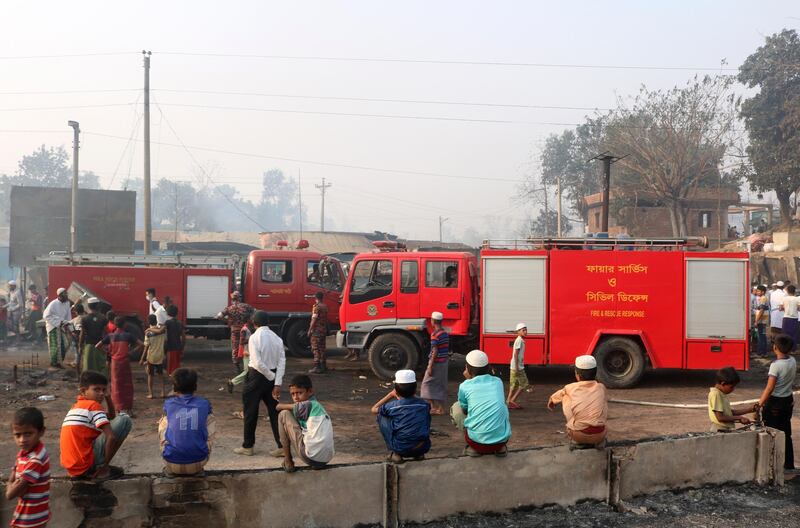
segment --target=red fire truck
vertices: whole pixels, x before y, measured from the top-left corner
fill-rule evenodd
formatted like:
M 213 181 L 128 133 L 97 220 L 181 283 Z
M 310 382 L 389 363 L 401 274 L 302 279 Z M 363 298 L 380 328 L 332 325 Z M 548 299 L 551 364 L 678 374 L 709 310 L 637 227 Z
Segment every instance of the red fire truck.
M 610 387 L 633 387 L 641 378 L 646 367 L 687 369 L 748 368 L 748 254 L 697 251 L 698 240 L 546 239 L 484 243 L 479 258 L 469 253 L 442 252 L 436 253 L 392 251 L 358 255 L 353 262 L 341 309 L 342 343 L 349 348 L 367 350 L 371 367 L 378 376 L 389 379 L 397 369 L 416 367 L 426 357 L 429 344 L 429 313 L 440 310 L 444 315 L 444 324 L 451 337 L 451 349 L 462 354 L 476 347 L 485 351 L 493 364 L 509 363 L 516 323 L 527 323 L 525 364 L 535 365 L 570 365 L 578 355 L 593 354 L 598 360 L 599 378 Z
M 235 288 L 242 292 L 244 301 L 259 309 L 266 310 L 270 316 L 270 327 L 283 338 L 291 353 L 302 356 L 311 355 L 306 334 L 316 291 L 322 291 L 329 308 L 329 325 L 334 333 L 338 328 L 338 305 L 346 277 L 338 260 L 311 251 L 280 249 L 252 251 L 243 262 L 237 257 L 163 256 L 54 254 L 37 260 L 48 263 L 48 286 L 50 299 L 54 298 L 57 287 L 68 287 L 72 302 L 97 296 L 109 308 L 142 326 L 147 318 L 149 305 L 145 298 L 145 289 L 154 287 L 160 300 L 169 295 L 180 310 L 180 315 L 190 335 L 218 339 L 228 337 L 227 327 L 214 316 L 229 304 L 229 295 Z

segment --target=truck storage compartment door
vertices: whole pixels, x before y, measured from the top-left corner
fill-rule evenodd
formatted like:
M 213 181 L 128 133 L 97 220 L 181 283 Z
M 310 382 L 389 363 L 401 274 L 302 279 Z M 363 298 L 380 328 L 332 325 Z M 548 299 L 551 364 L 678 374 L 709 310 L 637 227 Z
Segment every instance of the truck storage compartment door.
M 523 321 L 527 326 L 525 364 L 543 364 L 545 360 L 546 297 L 547 261 L 545 256 L 536 255 L 520 257 L 496 256 L 483 256 L 483 292 L 481 346 L 489 356 L 491 363 L 510 363 L 511 347 L 509 343 L 513 342 L 516 324 Z
M 230 290 L 229 276 L 187 275 L 187 294 L 186 315 L 187 319 L 213 318 L 228 305 L 228 297 Z
M 686 368 L 697 369 L 715 369 L 730 365 L 738 369 L 747 369 L 747 335 L 748 313 L 747 284 L 747 262 L 740 259 L 686 258 Z

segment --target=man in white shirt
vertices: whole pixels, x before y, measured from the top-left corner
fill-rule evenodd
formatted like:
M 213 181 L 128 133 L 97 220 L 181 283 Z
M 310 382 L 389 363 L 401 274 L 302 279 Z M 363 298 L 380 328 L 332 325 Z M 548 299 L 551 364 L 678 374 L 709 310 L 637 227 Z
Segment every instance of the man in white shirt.
M 770 328 L 769 335 L 770 339 L 774 341 L 774 338 L 782 333 L 783 312 L 781 310 L 785 293 L 783 290 L 784 286 L 784 281 L 779 281 L 769 297 L 770 307 Z
M 50 354 L 50 367 L 57 369 L 63 368 L 61 363 L 66 355 L 68 344 L 68 337 L 63 328 L 72 319 L 71 314 L 71 307 L 68 298 L 67 291 L 64 287 L 57 290 L 57 298 L 48 304 L 43 313 L 46 329 Z
M 8 321 L 7 326 L 9 330 L 14 332 L 16 341 L 19 341 L 20 325 L 23 308 L 23 303 L 20 290 L 17 287 L 16 281 L 10 280 L 8 283 L 8 300 L 7 307 Z
M 253 316 L 253 322 L 257 328 L 248 341 L 249 363 L 242 396 L 244 409 L 244 437 L 242 447 L 234 448 L 234 453 L 252 457 L 260 405 L 262 401 L 266 404 L 274 438 L 277 446 L 270 454 L 276 457 L 283 457 L 283 451 L 279 436 L 277 407 L 286 363 L 283 340 L 268 328 L 268 312 L 257 310 Z

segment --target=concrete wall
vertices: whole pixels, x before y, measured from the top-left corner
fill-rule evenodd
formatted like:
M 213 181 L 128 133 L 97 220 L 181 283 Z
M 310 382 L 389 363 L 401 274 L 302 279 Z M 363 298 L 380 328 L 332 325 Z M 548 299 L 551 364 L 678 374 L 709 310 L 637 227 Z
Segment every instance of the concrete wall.
M 564 446 L 513 451 L 505 459 L 492 456 L 434 459 L 397 466 L 389 464 L 369 464 L 332 467 L 322 471 L 303 470 L 291 475 L 278 470 L 213 473 L 205 477 L 169 479 L 157 476 L 134 476 L 99 484 L 77 483 L 55 478 L 51 490 L 52 525 L 60 528 L 209 527 L 232 528 L 256 526 L 285 527 L 347 527 L 357 525 L 397 526 L 400 522 L 427 521 L 458 513 L 501 512 L 523 507 L 557 504 L 567 506 L 582 500 L 604 500 L 615 505 L 619 500 L 666 489 L 686 488 L 729 482 L 750 482 L 782 484 L 783 433 L 769 430 L 648 441 L 596 450 L 570 451 Z M 0 508 L 0 523 L 8 524 L 15 502 L 6 500 Z

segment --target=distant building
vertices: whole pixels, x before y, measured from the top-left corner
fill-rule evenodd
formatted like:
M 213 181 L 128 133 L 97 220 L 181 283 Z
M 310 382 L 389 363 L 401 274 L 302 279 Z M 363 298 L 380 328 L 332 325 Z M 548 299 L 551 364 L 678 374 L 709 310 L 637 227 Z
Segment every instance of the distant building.
M 609 232 L 611 236 L 626 233 L 632 237 L 645 238 L 672 237 L 673 233 L 669 209 L 659 202 L 652 193 L 642 192 L 632 196 L 612 193 L 609 217 Z M 699 188 L 692 192 L 686 202 L 687 236 L 707 236 L 712 247 L 716 247 L 718 238 L 724 243 L 743 234 L 733 232 L 733 228 L 729 228 L 728 208 L 739 203 L 738 191 L 734 189 Z M 587 210 L 587 232 L 592 233 L 600 232 L 603 201 L 602 192 L 584 198 Z M 623 199 L 625 204 L 617 206 Z

